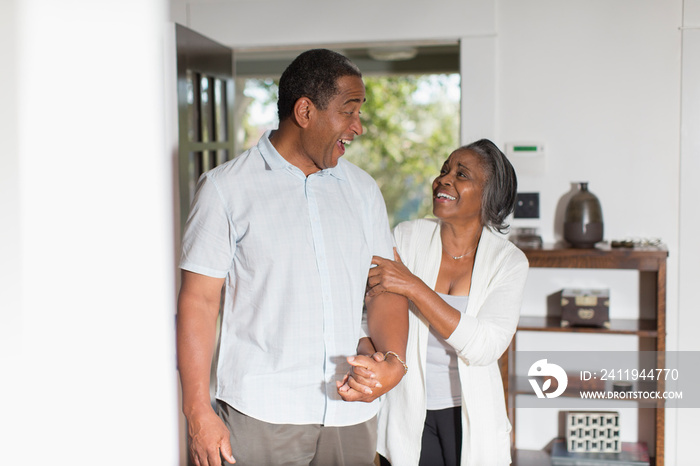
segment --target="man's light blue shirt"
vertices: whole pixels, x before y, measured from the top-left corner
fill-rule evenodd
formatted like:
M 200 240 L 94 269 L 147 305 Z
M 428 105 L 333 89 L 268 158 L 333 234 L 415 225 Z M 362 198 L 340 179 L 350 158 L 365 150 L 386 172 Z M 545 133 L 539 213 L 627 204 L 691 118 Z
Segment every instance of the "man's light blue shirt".
M 355 354 L 360 335 L 365 285 L 373 254 L 393 259 L 393 246 L 384 201 L 375 181 L 365 172 L 341 158 L 337 166 L 306 176 L 282 157 L 271 144 L 268 131 L 255 147 L 201 176 L 184 235 L 181 268 L 192 272 L 225 279 L 224 309 L 218 370 L 217 397 L 247 415 L 269 423 L 341 425 L 353 425 L 367 420 L 376 414 L 379 403 L 345 402 L 337 395 L 335 383 L 350 369 L 345 358 Z

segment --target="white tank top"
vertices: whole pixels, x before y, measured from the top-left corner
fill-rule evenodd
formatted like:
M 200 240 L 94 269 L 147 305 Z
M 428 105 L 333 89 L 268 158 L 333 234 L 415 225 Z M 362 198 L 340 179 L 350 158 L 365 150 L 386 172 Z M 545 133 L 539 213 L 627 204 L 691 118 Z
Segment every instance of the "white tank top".
M 437 410 L 461 406 L 461 387 L 457 365 L 457 355 L 454 349 L 431 327 L 428 339 L 426 377 L 427 403 L 427 410 Z M 456 296 L 437 293 L 445 302 L 463 314 L 466 310 L 469 296 Z

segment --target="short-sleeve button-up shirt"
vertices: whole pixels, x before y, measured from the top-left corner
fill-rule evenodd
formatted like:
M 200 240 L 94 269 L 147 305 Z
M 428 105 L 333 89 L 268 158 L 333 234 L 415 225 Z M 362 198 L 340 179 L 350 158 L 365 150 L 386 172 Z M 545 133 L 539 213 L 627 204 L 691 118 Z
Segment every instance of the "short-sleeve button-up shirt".
M 365 285 L 373 254 L 393 259 L 393 244 L 383 199 L 375 181 L 365 172 L 343 159 L 334 167 L 305 176 L 301 170 L 287 162 L 271 145 L 268 131 L 255 147 L 201 177 L 185 230 L 180 268 L 193 272 L 225 279 L 221 342 L 217 374 L 217 397 L 245 414 L 266 422 L 292 424 L 352 425 L 365 421 L 377 413 L 378 403 L 345 402 L 337 395 L 335 382 L 349 370 L 345 357 L 355 354 L 360 335 Z

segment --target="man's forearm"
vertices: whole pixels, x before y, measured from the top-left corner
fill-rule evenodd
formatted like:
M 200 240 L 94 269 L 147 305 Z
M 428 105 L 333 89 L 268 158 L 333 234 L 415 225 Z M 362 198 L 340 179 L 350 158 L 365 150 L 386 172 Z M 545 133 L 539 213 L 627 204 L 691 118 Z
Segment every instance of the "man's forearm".
M 376 351 L 370 337 L 364 337 L 359 340 L 357 348 L 357 355 L 372 356 Z
M 389 293 L 382 293 L 366 300 L 367 310 L 367 320 L 370 338 L 361 338 L 357 348 L 359 356 L 347 358 L 349 362 L 353 367 L 353 374 L 342 386 L 339 382 L 339 394 L 345 401 L 355 401 L 370 402 L 392 389 L 401 381 L 407 370 L 405 363 L 406 357 L 406 347 L 408 331 L 408 300 L 400 295 Z
M 383 353 L 390 351 L 397 353 L 404 361 L 408 332 L 408 302 L 405 297 L 391 293 L 383 293 L 367 300 L 367 319 L 370 337 L 376 350 Z
M 182 389 L 182 405 L 183 413 L 188 416 L 200 409 L 211 406 L 209 389 L 210 383 L 210 371 L 216 335 L 216 327 L 200 321 L 194 312 L 180 310 L 178 314 L 177 344 L 178 364 Z
M 177 336 L 177 357 L 182 389 L 183 413 L 188 416 L 197 411 L 211 406 L 209 390 L 210 382 L 210 372 L 216 337 L 216 323 L 218 317 L 221 285 L 224 281 L 184 271 L 182 287 L 178 301 Z

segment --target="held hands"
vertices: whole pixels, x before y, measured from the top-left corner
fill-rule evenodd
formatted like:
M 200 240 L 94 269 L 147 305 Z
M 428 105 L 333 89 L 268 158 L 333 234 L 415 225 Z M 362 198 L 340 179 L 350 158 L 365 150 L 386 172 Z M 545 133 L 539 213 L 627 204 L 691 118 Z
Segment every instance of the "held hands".
M 370 402 L 389 391 L 400 382 L 405 373 L 404 366 L 395 357 L 389 356 L 386 360 L 383 353 L 377 352 L 370 357 L 360 355 L 348 357 L 348 362 L 353 366 L 351 371 L 345 375 L 342 381 L 337 381 L 338 393 L 345 401 L 357 401 Z
M 370 298 L 384 292 L 389 292 L 409 297 L 409 293 L 419 279 L 414 275 L 410 271 L 402 262 L 395 248 L 394 249 L 394 261 L 383 258 L 379 256 L 373 256 L 372 261 L 376 266 L 370 269 L 368 276 L 366 295 Z
M 191 458 L 196 466 L 221 466 L 221 457 L 229 463 L 236 463 L 232 454 L 229 436 L 229 432 L 222 420 L 216 414 L 213 410 L 209 409 L 204 411 L 200 414 L 194 415 L 188 417 L 188 425 L 189 447 Z

